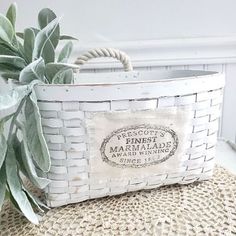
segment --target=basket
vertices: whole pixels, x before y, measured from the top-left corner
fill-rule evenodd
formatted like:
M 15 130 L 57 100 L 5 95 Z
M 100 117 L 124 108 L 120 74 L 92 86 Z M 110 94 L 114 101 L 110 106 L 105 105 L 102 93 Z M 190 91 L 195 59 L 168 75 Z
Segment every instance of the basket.
M 184 184 L 209 179 L 212 175 L 215 159 L 215 150 L 224 83 L 224 75 L 216 72 L 196 71 L 168 71 L 164 72 L 150 71 L 133 71 L 129 58 L 126 54 L 114 49 L 101 48 L 93 50 L 78 58 L 76 63 L 82 65 L 90 59 L 103 56 L 116 58 L 122 62 L 125 72 L 98 73 L 78 73 L 75 83 L 71 85 L 37 85 L 35 89 L 42 118 L 43 131 L 49 148 L 52 164 L 50 171 L 46 176 L 52 181 L 45 190 L 48 206 L 54 207 L 100 197 L 120 194 L 131 191 L 154 188 L 164 185 L 179 183 Z

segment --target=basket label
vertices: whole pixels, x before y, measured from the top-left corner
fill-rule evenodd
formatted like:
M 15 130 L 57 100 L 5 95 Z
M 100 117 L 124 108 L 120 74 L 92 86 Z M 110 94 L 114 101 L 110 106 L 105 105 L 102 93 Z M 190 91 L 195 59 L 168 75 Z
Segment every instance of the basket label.
M 191 134 L 190 117 L 192 113 L 187 110 L 179 108 L 165 108 L 163 109 L 142 111 L 106 112 L 101 112 L 93 113 L 86 122 L 89 140 L 89 163 L 91 175 L 97 178 L 137 178 L 159 173 L 161 174 L 175 171 L 178 172 L 184 157 L 188 132 Z
M 135 125 L 125 127 L 114 131 L 104 139 L 100 148 L 101 155 L 103 160 L 104 161 L 111 165 L 124 168 L 128 167 L 133 168 L 138 168 L 158 164 L 165 161 L 175 154 L 175 152 L 178 146 L 178 137 L 175 131 L 167 127 L 145 124 Z

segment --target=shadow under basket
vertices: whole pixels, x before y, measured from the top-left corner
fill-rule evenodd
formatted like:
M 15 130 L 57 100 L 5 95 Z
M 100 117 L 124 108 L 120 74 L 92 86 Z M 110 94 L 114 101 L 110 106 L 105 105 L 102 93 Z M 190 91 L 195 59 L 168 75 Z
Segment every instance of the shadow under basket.
M 169 71 L 165 72 L 145 71 L 133 71 L 125 54 L 116 50 L 112 55 L 122 61 L 126 72 L 99 73 L 78 73 L 74 84 L 68 85 L 36 85 L 35 89 L 42 118 L 43 132 L 48 145 L 52 164 L 47 176 L 52 181 L 45 190 L 47 203 L 49 207 L 54 207 L 100 197 L 120 194 L 131 191 L 154 188 L 164 185 L 179 183 L 184 184 L 209 179 L 212 175 L 215 162 L 215 148 L 223 94 L 224 80 L 224 75 L 216 72 L 196 71 Z M 77 64 L 83 64 L 82 59 L 86 61 L 85 56 L 77 59 Z

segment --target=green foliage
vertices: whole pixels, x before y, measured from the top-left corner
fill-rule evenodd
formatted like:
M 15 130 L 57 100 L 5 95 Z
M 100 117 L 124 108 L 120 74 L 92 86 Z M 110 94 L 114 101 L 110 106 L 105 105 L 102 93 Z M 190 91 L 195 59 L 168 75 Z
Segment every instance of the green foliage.
M 44 72 L 45 64 L 43 59 L 41 58 L 39 58 L 28 65 L 22 70 L 20 74 L 19 81 L 25 83 L 29 83 L 34 80 L 38 80 L 44 82 L 45 78 L 44 76 Z
M 52 59 L 46 56 L 50 54 L 47 54 L 47 50 L 50 50 L 50 53 L 54 53 L 54 48 L 53 43 L 55 44 L 57 42 L 52 42 L 51 38 L 55 31 L 59 23 L 57 18 L 52 21 L 49 24 L 39 31 L 35 39 L 34 47 L 33 52 L 33 58 L 34 60 L 39 58 L 43 56 L 44 60 L 48 60 Z M 53 60 L 54 62 L 54 57 Z M 48 61 L 51 62 L 53 61 Z
M 60 53 L 58 57 L 58 62 L 62 62 L 66 63 L 67 62 L 69 57 L 70 57 L 73 47 L 73 45 L 71 41 L 69 41 L 69 42 L 65 44 Z
M 73 74 L 73 70 L 71 69 L 66 69 L 64 70 L 58 71 L 55 75 L 52 80 L 52 83 L 56 84 L 60 84 L 65 83 L 65 84 L 69 83 L 73 83 L 74 79 Z
M 3 134 L 3 127 L 4 123 L 2 121 L 0 124 L 0 131 L 1 129 L 0 134 L 0 169 L 1 169 L 3 162 L 4 162 L 7 150 L 7 142 L 5 136 Z
M 25 124 L 25 130 L 27 143 L 31 153 L 32 153 L 33 159 L 37 165 L 41 170 L 46 172 L 49 171 L 51 162 L 50 161 L 49 151 L 48 151 L 46 142 L 44 138 L 41 123 L 41 118 L 38 106 L 37 105 L 37 99 L 34 91 L 32 91 L 27 100 L 25 106 L 25 114 L 28 114 L 27 121 Z
M 45 8 L 41 10 L 38 15 L 38 21 L 40 29 L 44 29 L 44 28 L 48 27 L 48 25 L 58 17 L 56 15 L 51 9 Z M 58 23 L 55 28 L 53 32 L 50 36 L 49 38 L 54 48 L 56 48 L 59 42 L 60 38 L 60 28 L 59 23 Z
M 3 134 L 0 134 L 0 168 L 1 168 L 5 158 L 7 150 L 7 144 L 6 139 Z
M 35 39 L 36 35 L 35 31 L 31 28 L 26 28 L 24 31 L 23 37 L 24 41 L 24 50 L 25 56 L 27 60 L 27 61 L 31 62 L 32 61 L 32 57 L 34 46 Z
M 2 41 L 10 44 L 12 42 L 14 35 L 14 31 L 13 27 L 11 23 L 8 19 L 8 18 L 1 14 L 0 15 L 0 38 Z
M 77 38 L 67 35 L 61 35 L 60 38 L 60 40 L 79 40 Z
M 12 25 L 15 30 L 16 16 L 17 8 L 16 3 L 12 3 L 14 4 L 11 4 L 6 14 L 7 19 L 8 18 Z
M 5 199 L 6 193 L 7 192 L 6 189 L 7 184 L 6 177 L 5 169 L 5 165 L 3 165 L 0 170 L 0 211 L 1 209 Z
M 13 147 L 10 145 L 7 152 L 5 164 L 6 174 L 7 178 L 7 182 L 10 191 L 19 208 L 22 212 L 31 222 L 36 224 L 38 223 L 38 219 L 34 212 L 32 207 L 29 201 L 28 200 L 26 195 L 24 191 L 22 191 L 22 182 L 19 175 L 19 170 L 17 164 L 16 158 L 16 154 L 14 151 Z
M 0 55 L 0 63 L 1 65 L 5 65 L 9 67 L 10 68 L 11 66 L 15 68 L 23 69 L 26 65 L 26 63 L 24 59 L 20 57 L 16 56 L 4 55 Z
M 43 69 L 43 65 L 47 65 L 49 63 L 61 63 L 59 62 L 67 63 L 72 51 L 73 46 L 71 41 L 66 43 L 59 54 L 57 61 L 56 58 L 56 49 L 59 44 L 60 40 L 76 40 L 76 38 L 66 35 L 60 35 L 60 27 L 59 20 L 56 15 L 51 9 L 45 8 L 40 11 L 38 15 L 38 22 L 39 28 L 29 27 L 25 29 L 23 33 L 19 32 L 16 32 L 15 27 L 17 12 L 17 7 L 15 3 L 8 8 L 6 16 L 0 14 L 0 75 L 5 78 L 9 78 L 19 80 L 20 82 L 29 83 L 33 80 L 39 80 L 38 76 L 33 76 L 30 80 L 29 73 L 24 73 L 38 66 L 40 67 L 40 81 L 53 83 L 54 80 L 56 83 L 69 83 L 73 82 L 73 74 L 71 69 L 69 74 L 68 72 L 65 73 L 60 71 L 60 77 L 68 79 L 61 79 L 53 80 L 47 77 L 47 72 Z M 40 64 L 34 63 L 40 59 Z M 71 79 L 67 78 L 71 74 Z M 42 74 L 44 78 L 41 77 Z
M 38 175 L 36 171 L 35 166 L 33 162 L 33 159 L 28 146 L 28 142 L 25 129 L 25 126 L 22 125 L 18 123 L 18 126 L 21 130 L 23 134 L 23 137 L 21 142 L 20 142 L 15 134 L 13 141 L 13 145 L 14 149 L 17 154 L 17 161 L 21 167 L 22 172 L 28 179 L 30 181 L 37 187 L 41 189 L 45 188 L 50 182 L 50 180 L 44 178 L 39 176 Z
M 16 209 L 26 216 L 32 223 L 37 224 L 39 220 L 37 214 L 38 210 L 42 212 L 47 208 L 38 198 L 28 191 L 22 179 L 22 176 L 26 177 L 33 185 L 41 189 L 45 188 L 50 182 L 49 180 L 44 177 L 46 172 L 50 169 L 51 162 L 47 145 L 43 135 L 40 112 L 37 103 L 37 99 L 34 90 L 34 86 L 39 83 L 62 84 L 74 83 L 74 75 L 73 70 L 79 67 L 67 62 L 71 54 L 73 46 L 71 41 L 67 42 L 62 48 L 56 60 L 56 48 L 61 40 L 77 40 L 73 37 L 65 35 L 60 35 L 60 29 L 59 20 L 54 12 L 47 8 L 41 10 L 38 15 L 38 22 L 39 28 L 29 27 L 25 29 L 23 33 L 16 32 L 15 28 L 17 15 L 17 7 L 15 3 L 11 4 L 5 16 L 0 13 L 0 76 L 6 79 L 12 79 L 19 84 L 11 90 L 10 94 L 2 96 L 0 94 L 0 211 L 5 198 L 8 198 Z M 6 122 L 11 123 L 7 137 L 4 131 L 4 126 Z M 9 109 L 11 112 L 3 117 L 1 114 L 5 114 Z
M 72 71 L 72 69 L 78 69 L 78 66 L 73 64 L 59 63 L 50 63 L 46 65 L 45 72 L 47 77 L 49 81 L 49 83 L 54 83 L 60 75 L 60 78 L 64 73 L 64 72 L 69 70 Z M 68 83 L 72 83 L 73 81 L 73 73 L 70 81 L 70 78 L 67 79 Z M 56 83 L 58 83 L 57 81 Z

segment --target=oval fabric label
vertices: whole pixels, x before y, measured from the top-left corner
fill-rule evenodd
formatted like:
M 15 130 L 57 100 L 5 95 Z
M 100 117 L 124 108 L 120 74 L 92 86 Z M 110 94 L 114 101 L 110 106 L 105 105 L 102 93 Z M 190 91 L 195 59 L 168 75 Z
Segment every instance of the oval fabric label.
M 177 149 L 178 145 L 178 137 L 175 131 L 167 127 L 163 126 L 159 126 L 144 124 L 129 126 L 115 130 L 103 140 L 100 150 L 103 161 L 113 166 L 124 168 L 130 167 L 131 168 L 138 168 L 147 166 L 154 165 L 161 163 L 167 160 L 174 155 Z

